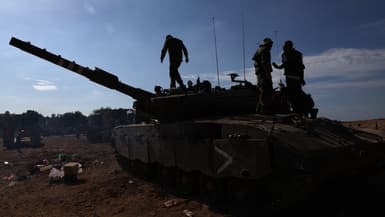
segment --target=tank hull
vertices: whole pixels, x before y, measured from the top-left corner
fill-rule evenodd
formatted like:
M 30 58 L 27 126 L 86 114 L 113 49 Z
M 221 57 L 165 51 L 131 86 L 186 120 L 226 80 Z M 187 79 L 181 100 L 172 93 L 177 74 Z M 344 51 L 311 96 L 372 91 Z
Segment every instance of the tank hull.
M 161 184 L 174 186 L 181 192 L 186 192 L 207 196 L 211 200 L 225 200 L 234 204 L 246 205 L 250 201 L 260 201 L 261 206 L 268 209 L 287 207 L 304 199 L 309 194 L 328 181 L 341 177 L 357 176 L 371 170 L 376 170 L 384 166 L 385 152 L 385 145 L 381 136 L 346 128 L 337 122 L 325 119 L 306 119 L 294 115 L 278 116 L 265 116 L 256 114 L 231 117 L 204 119 L 164 123 L 140 124 L 127 125 L 116 127 L 113 131 L 113 145 L 116 151 L 118 161 L 122 167 L 134 174 L 150 178 Z M 247 209 L 255 209 L 255 205 L 250 205 Z

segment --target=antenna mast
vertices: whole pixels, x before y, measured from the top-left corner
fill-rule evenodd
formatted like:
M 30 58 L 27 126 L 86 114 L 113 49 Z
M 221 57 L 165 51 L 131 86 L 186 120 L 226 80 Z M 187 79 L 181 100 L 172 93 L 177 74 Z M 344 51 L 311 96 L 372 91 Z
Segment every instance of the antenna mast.
M 245 63 L 245 39 L 244 24 L 244 14 L 242 14 L 242 39 L 243 55 L 243 69 L 244 77 L 244 81 L 246 81 Z
M 216 61 L 217 76 L 218 82 L 218 86 L 220 86 L 219 73 L 218 55 L 217 47 L 216 38 L 215 24 L 214 17 L 212 17 L 213 28 L 214 40 L 215 49 Z
M 278 43 L 278 30 L 274 30 L 274 32 L 275 42 Z M 280 75 L 280 82 L 282 82 L 283 74 L 283 72 L 281 72 Z M 280 54 L 279 49 L 279 48 L 277 45 L 277 53 L 279 57 L 279 52 Z
M 278 43 L 278 30 L 274 30 L 274 37 L 275 43 Z M 279 48 L 277 45 L 276 48 L 278 54 L 279 56 Z

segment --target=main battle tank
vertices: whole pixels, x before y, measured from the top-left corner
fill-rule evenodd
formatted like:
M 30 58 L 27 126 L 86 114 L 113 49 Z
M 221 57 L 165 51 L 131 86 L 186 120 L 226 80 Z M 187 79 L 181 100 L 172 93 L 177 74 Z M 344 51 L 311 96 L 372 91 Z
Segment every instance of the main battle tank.
M 237 204 L 243 207 L 244 214 L 254 214 L 264 208 L 285 207 L 299 201 L 325 183 L 336 178 L 363 174 L 368 171 L 384 167 L 385 147 L 384 136 L 345 127 L 337 121 L 321 118 L 309 118 L 307 114 L 299 114 L 287 113 L 287 108 L 282 109 L 283 92 L 278 89 L 275 93 L 275 103 L 278 109 L 270 115 L 255 114 L 257 92 L 255 86 L 246 81 L 240 81 L 229 89 L 219 88 L 212 88 L 209 82 L 205 81 L 188 90 L 164 90 L 157 86 L 154 93 L 122 83 L 115 75 L 98 68 L 92 70 L 13 37 L 9 44 L 86 77 L 92 81 L 130 96 L 136 100 L 134 104 L 137 112 L 145 121 L 141 123 L 119 126 L 113 130 L 113 146 L 116 151 L 117 159 L 121 166 L 134 174 L 150 178 L 163 185 L 172 186 L 179 192 L 198 193 L 210 201 Z M 236 82 L 232 74 L 232 80 Z

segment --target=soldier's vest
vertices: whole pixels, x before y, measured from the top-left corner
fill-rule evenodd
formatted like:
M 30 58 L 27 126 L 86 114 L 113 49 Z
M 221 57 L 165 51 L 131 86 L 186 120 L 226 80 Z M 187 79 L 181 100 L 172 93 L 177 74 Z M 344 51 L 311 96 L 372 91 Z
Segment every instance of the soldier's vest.
M 302 61 L 302 53 L 298 52 L 297 50 L 293 50 L 293 51 L 287 53 L 285 52 L 282 56 L 283 63 L 284 61 L 286 65 L 285 68 L 285 75 L 292 78 L 299 78 L 302 74 L 303 76 L 303 71 L 305 68 Z
M 254 61 L 254 65 L 256 74 L 262 73 L 263 69 L 262 65 L 265 64 L 269 64 L 269 67 L 271 67 L 270 64 L 270 54 L 265 52 L 268 52 L 265 47 L 261 46 L 260 46 L 257 51 L 254 55 L 252 59 Z

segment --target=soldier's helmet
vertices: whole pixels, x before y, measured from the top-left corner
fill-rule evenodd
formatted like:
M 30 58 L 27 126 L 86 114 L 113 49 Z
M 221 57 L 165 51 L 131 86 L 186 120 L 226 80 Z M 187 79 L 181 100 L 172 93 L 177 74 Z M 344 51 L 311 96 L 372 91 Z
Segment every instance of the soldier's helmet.
M 166 40 L 168 40 L 172 38 L 173 38 L 173 36 L 169 34 L 169 35 L 166 36 Z
M 286 42 L 285 40 L 284 46 L 288 47 L 289 48 L 293 48 L 293 42 L 291 40 L 287 40 Z
M 267 37 L 268 38 L 264 38 L 263 41 L 263 45 L 272 45 L 273 43 L 272 39 L 271 39 Z

